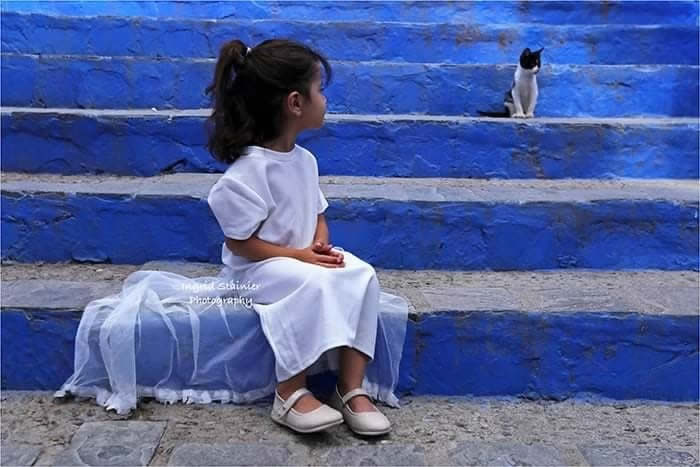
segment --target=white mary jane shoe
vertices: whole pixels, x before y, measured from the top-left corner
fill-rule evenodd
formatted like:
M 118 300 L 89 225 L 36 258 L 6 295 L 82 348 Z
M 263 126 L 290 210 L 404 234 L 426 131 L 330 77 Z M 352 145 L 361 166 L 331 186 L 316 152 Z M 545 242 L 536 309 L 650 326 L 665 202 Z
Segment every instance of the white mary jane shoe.
M 336 384 L 335 390 L 329 401 L 329 405 L 335 409 L 341 412 L 345 421 L 353 432 L 362 435 L 381 435 L 387 433 L 391 430 L 391 422 L 380 411 L 356 412 L 352 411 L 347 403 L 352 398 L 359 395 L 364 395 L 371 399 L 370 395 L 363 388 L 356 388 L 341 396 Z
M 286 401 L 282 399 L 276 390 L 271 417 L 275 422 L 281 425 L 286 426 L 300 433 L 310 433 L 320 431 L 339 424 L 343 423 L 343 417 L 341 413 L 325 404 L 307 413 L 301 413 L 292 408 L 298 399 L 307 394 L 312 392 L 305 388 L 300 388 L 293 393 Z

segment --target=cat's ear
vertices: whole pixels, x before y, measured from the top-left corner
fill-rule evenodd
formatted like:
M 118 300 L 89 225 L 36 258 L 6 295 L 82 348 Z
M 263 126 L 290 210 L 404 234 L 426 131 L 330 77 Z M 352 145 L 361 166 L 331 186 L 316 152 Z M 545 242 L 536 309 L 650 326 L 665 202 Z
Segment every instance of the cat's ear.
M 545 49 L 543 48 L 539 49 L 538 51 L 534 52 L 534 54 L 538 54 L 538 55 Z
M 525 48 L 522 53 L 522 55 L 527 56 L 529 56 L 531 54 L 531 50 L 529 48 Z

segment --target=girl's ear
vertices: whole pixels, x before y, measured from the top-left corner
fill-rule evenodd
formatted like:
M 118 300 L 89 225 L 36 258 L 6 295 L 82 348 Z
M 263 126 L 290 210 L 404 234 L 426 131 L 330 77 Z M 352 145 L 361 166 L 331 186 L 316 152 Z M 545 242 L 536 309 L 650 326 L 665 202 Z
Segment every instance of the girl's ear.
M 301 98 L 301 94 L 297 91 L 292 91 L 287 97 L 286 105 L 288 110 L 292 115 L 299 116 L 301 115 L 302 107 Z

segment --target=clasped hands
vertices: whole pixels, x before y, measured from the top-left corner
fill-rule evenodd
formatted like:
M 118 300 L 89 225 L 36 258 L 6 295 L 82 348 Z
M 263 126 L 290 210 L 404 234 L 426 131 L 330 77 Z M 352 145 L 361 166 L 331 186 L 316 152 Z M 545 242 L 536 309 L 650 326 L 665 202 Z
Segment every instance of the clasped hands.
M 330 268 L 337 268 L 345 266 L 343 254 L 340 251 L 332 250 L 333 245 L 322 241 L 316 241 L 307 248 L 298 250 L 297 259 L 306 262 Z

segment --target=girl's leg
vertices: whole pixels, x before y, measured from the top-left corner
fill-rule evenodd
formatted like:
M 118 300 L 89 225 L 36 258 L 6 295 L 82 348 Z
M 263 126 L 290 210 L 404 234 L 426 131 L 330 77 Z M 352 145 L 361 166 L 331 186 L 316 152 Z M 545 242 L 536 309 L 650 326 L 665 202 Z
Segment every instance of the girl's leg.
M 338 380 L 338 389 L 342 397 L 351 390 L 362 386 L 366 365 L 369 360 L 369 357 L 356 349 L 347 346 L 343 346 L 340 351 L 340 376 Z M 353 397 L 348 403 L 351 409 L 356 412 L 373 411 L 378 411 L 368 397 L 362 395 Z
M 278 394 L 286 401 L 296 390 L 306 386 L 306 369 L 293 377 L 287 380 L 278 383 L 277 388 Z M 321 403 L 311 394 L 306 394 L 297 400 L 293 407 L 297 412 L 306 413 L 311 411 L 321 406 Z

